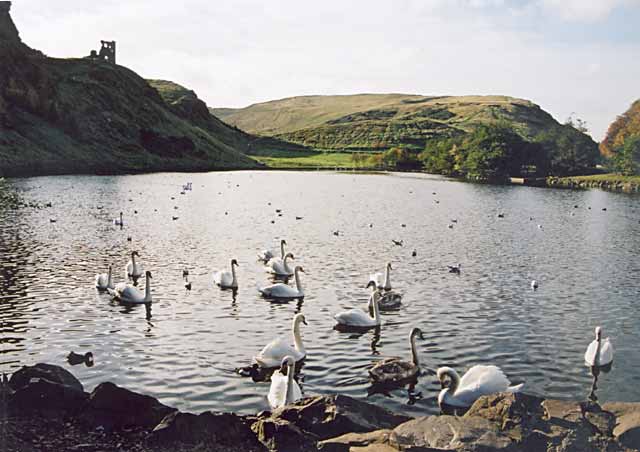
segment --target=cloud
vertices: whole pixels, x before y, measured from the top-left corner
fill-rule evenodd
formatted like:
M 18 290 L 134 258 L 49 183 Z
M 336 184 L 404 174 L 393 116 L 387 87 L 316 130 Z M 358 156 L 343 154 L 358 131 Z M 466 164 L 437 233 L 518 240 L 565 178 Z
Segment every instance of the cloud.
M 613 10 L 619 7 L 629 6 L 630 7 L 640 7 L 640 1 L 636 0 L 541 0 L 542 7 L 550 14 L 557 15 L 561 18 L 568 21 L 591 22 L 596 22 L 606 19 Z

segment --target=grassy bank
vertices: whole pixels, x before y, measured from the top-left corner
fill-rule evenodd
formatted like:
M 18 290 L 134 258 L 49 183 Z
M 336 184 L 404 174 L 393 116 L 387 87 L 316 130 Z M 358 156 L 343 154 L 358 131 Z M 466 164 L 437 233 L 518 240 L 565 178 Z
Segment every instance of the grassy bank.
M 611 173 L 604 174 L 564 177 L 559 178 L 551 177 L 546 180 L 549 187 L 575 188 L 598 188 L 611 191 L 634 192 L 640 192 L 640 176 L 627 176 Z
M 256 160 L 267 165 L 269 168 L 292 169 L 315 168 L 333 168 L 337 167 L 344 168 L 360 168 L 360 165 L 356 166 L 352 160 L 351 153 L 344 153 L 336 152 L 332 153 L 318 152 L 282 152 L 269 157 L 263 156 L 251 156 Z

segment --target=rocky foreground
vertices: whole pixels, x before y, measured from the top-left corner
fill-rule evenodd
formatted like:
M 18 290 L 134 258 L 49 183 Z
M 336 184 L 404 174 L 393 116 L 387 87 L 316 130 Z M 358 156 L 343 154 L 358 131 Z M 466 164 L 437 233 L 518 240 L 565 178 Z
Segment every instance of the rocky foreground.
M 0 450 L 5 451 L 257 451 L 370 451 L 382 452 L 405 451 L 417 452 L 438 451 L 634 451 L 640 449 L 640 403 L 609 403 L 602 405 L 545 399 L 525 394 L 499 394 L 479 399 L 464 416 L 427 416 L 414 419 L 391 413 L 379 407 L 340 395 L 310 397 L 275 411 L 246 416 L 208 411 L 197 415 L 180 411 L 162 404 L 155 398 L 130 391 L 108 382 L 100 384 L 90 393 L 85 392 L 80 382 L 70 373 L 58 366 L 38 364 L 18 370 L 0 389 Z

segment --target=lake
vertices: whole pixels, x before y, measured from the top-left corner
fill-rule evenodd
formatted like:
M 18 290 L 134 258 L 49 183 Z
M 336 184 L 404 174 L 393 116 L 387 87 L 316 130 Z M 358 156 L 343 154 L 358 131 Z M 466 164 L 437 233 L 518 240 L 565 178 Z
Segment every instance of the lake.
M 640 401 L 640 259 L 640 197 L 615 193 L 471 184 L 423 174 L 360 174 L 356 173 L 252 171 L 121 176 L 60 176 L 12 180 L 28 200 L 53 203 L 51 208 L 0 211 L 0 372 L 13 372 L 21 366 L 44 362 L 62 365 L 76 375 L 89 391 L 105 380 L 157 397 L 164 403 L 189 411 L 218 410 L 252 414 L 267 408 L 268 382 L 255 382 L 234 372 L 235 368 L 248 365 L 265 344 L 279 336 L 290 337 L 291 319 L 297 311 L 305 314 L 309 325 L 301 328 L 308 355 L 300 376 L 305 395 L 344 393 L 412 416 L 439 412 L 436 399 L 440 387 L 431 371 L 446 364 L 462 373 L 474 364 L 498 364 L 513 383 L 525 382 L 525 392 L 563 399 L 586 399 L 592 380 L 582 358 L 598 324 L 612 340 L 617 355 L 610 373 L 599 376 L 598 400 Z M 378 332 L 350 333 L 335 331 L 333 315 L 346 307 L 366 307 L 368 274 L 380 271 L 391 261 L 393 288 L 404 296 L 401 310 L 383 313 L 383 324 Z M 415 390 L 422 397 L 409 397 L 406 388 L 368 396 L 367 368 L 376 360 L 392 356 L 409 356 L 408 334 L 412 327 L 420 327 L 425 337 L 416 344 L 424 371 Z M 255 255 L 266 247 L 276 250 L 282 237 L 303 268 L 304 302 L 272 303 L 262 298 L 256 289 L 271 282 Z M 114 264 L 116 282 L 123 281 L 123 269 L 132 250 L 139 250 L 141 264 L 152 273 L 153 304 L 149 313 L 144 306 L 124 307 L 94 289 L 94 276 Z M 213 285 L 213 269 L 228 268 L 230 259 L 237 258 L 240 288 L 236 296 Z M 71 351 L 94 353 L 95 366 L 69 366 L 65 356 Z M 186 291 L 182 271 L 188 268 L 193 290 Z M 112 225 L 119 212 L 124 211 L 124 229 Z M 449 273 L 446 265 L 462 264 L 461 275 Z M 194 191 L 179 194 L 185 182 L 192 181 Z M 533 278 L 540 283 L 536 292 L 529 287 Z

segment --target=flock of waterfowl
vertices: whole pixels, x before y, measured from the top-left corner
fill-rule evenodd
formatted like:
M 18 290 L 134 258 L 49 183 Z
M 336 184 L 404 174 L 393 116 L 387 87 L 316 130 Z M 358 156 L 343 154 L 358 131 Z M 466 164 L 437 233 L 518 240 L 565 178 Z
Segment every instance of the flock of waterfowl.
M 294 316 L 292 323 L 292 339 L 277 338 L 267 344 L 254 356 L 252 368 L 258 367 L 270 374 L 271 384 L 267 399 L 273 409 L 288 404 L 302 397 L 302 392 L 294 376 L 296 367 L 307 355 L 300 333 L 301 324 L 308 325 L 304 315 L 299 313 Z M 441 387 L 438 399 L 439 406 L 468 407 L 481 396 L 501 392 L 518 392 L 525 384 L 512 385 L 499 367 L 492 365 L 474 365 L 462 377 L 451 367 L 441 367 L 434 371 Z M 392 269 L 391 263 L 387 263 L 383 272 L 371 274 L 367 286 L 371 290 L 367 310 L 356 308 L 335 313 L 336 328 L 370 329 L 381 326 L 380 310 L 399 309 L 402 303 L 402 295 L 393 291 L 390 273 Z M 285 251 L 286 240 L 282 239 L 280 243 L 280 255 L 270 250 L 263 250 L 258 255 L 266 270 L 281 281 L 257 289 L 264 298 L 279 300 L 303 299 L 305 295 L 299 275 L 305 272 L 301 266 L 292 267 L 293 253 Z M 108 292 L 115 299 L 124 303 L 141 304 L 150 304 L 152 300 L 150 281 L 152 277 L 149 271 L 144 271 L 139 261 L 139 252 L 133 251 L 124 269 L 125 279 L 130 282 L 113 284 L 113 269 L 110 264 L 107 273 L 95 275 L 95 286 L 98 290 Z M 389 358 L 377 362 L 368 371 L 370 380 L 375 384 L 394 385 L 403 385 L 417 378 L 421 371 L 416 345 L 416 338 L 424 339 L 420 329 L 412 328 L 409 337 L 411 359 Z M 584 355 L 585 363 L 593 368 L 609 367 L 613 360 L 613 349 L 609 338 L 602 339 L 602 328 L 596 327 L 596 339 L 589 345 Z M 235 267 L 239 266 L 236 259 L 231 259 L 229 271 L 217 271 L 212 275 L 213 283 L 222 289 L 238 290 L 239 285 Z M 124 224 L 123 213 L 112 222 L 121 228 Z M 462 265 L 449 266 L 449 272 L 460 274 Z M 137 287 L 137 280 L 145 275 L 144 292 Z M 193 188 L 189 183 L 183 186 L 182 195 Z M 530 286 L 534 290 L 538 289 L 538 282 L 533 279 Z M 288 285 L 288 278 L 294 277 L 295 287 Z M 395 245 L 403 246 L 403 241 L 392 240 Z M 187 279 L 189 270 L 183 270 L 183 277 Z M 187 282 L 185 288 L 190 289 L 191 283 Z M 339 235 L 339 231 L 334 231 L 334 235 Z

